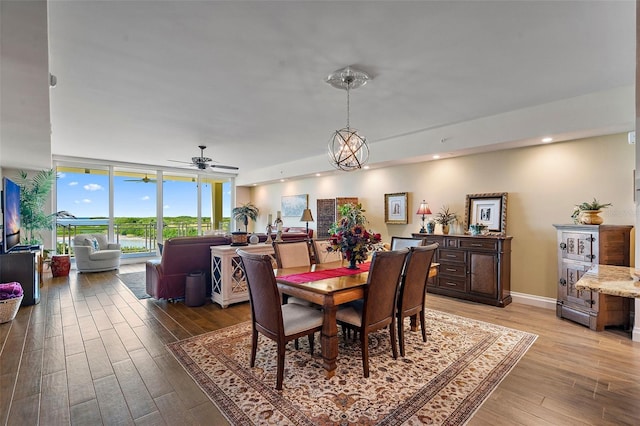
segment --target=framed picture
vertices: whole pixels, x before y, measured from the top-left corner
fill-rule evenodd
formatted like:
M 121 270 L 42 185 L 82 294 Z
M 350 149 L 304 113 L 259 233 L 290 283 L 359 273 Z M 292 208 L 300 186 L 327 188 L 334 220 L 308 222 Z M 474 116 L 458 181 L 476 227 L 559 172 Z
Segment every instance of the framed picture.
M 469 225 L 475 223 L 486 225 L 490 234 L 506 235 L 507 193 L 502 193 L 469 194 L 466 196 L 464 230 L 469 231 Z
M 392 224 L 408 224 L 407 199 L 407 192 L 401 193 L 385 194 L 385 223 Z
M 299 195 L 283 196 L 282 195 L 281 202 L 282 217 L 295 217 L 300 218 L 302 215 L 304 209 L 307 208 L 308 202 L 308 194 L 303 194 Z

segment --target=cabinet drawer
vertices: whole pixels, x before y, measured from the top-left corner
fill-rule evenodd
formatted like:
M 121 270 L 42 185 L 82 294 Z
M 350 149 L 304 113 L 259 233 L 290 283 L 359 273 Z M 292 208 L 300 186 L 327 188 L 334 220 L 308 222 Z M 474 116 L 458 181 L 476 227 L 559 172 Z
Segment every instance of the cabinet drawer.
M 466 278 L 461 278 L 442 276 L 438 276 L 438 287 L 444 289 L 448 289 L 462 292 L 466 292 Z
M 467 249 L 476 249 L 497 250 L 497 241 L 493 240 L 488 240 L 479 238 L 477 239 L 466 239 L 460 241 L 460 247 Z
M 439 250 L 439 258 L 438 258 L 440 262 L 458 262 L 465 263 L 465 253 L 462 251 L 441 249 L 443 250 Z
M 459 263 L 441 262 L 439 269 L 439 274 L 456 277 L 465 277 L 466 273 L 466 267 L 464 263 Z

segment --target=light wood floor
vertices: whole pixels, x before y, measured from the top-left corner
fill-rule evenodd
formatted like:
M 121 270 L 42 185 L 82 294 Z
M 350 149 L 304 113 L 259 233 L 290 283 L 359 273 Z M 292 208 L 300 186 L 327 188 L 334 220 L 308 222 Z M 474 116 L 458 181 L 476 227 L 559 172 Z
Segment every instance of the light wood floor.
M 20 309 L 14 321 L 0 325 L 0 423 L 13 425 L 180 424 L 220 425 L 226 423 L 220 413 L 166 350 L 164 344 L 250 319 L 247 302 L 223 309 L 211 303 L 199 308 L 187 308 L 181 303 L 173 304 L 149 299 L 138 301 L 112 272 L 77 275 L 73 270 L 69 278 L 45 276 L 40 304 Z M 428 304 L 431 308 L 539 334 L 533 346 L 471 420 L 470 425 L 525 425 L 640 424 L 640 343 L 632 342 L 628 334 L 619 330 L 608 330 L 600 333 L 555 317 L 553 311 L 515 304 L 502 309 L 431 295 Z M 120 273 L 141 271 L 145 268 L 140 264 L 122 266 Z

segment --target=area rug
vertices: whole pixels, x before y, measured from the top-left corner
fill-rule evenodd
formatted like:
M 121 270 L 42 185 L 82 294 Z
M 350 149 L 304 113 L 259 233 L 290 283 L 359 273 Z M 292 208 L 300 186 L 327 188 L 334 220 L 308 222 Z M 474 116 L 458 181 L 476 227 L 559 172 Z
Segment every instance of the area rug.
M 130 273 L 118 274 L 118 278 L 131 290 L 138 299 L 145 299 L 150 297 L 146 292 L 146 272 L 136 272 Z
M 370 378 L 364 378 L 358 340 L 346 340 L 340 335 L 338 368 L 333 378 L 326 380 L 318 342 L 313 357 L 308 353 L 307 338 L 300 339 L 300 350 L 295 350 L 292 343 L 287 347 L 283 391 L 275 391 L 276 367 L 276 346 L 272 341 L 260 336 L 255 368 L 249 368 L 251 324 L 247 322 L 166 345 L 176 358 L 231 423 L 235 425 L 273 424 L 278 425 L 383 425 L 418 424 L 461 425 L 467 421 L 516 364 L 535 341 L 536 335 L 428 309 L 427 314 L 427 343 L 422 341 L 420 332 L 410 332 L 408 318 L 406 322 L 406 357 L 394 360 L 391 355 L 388 332 L 384 331 L 370 335 Z

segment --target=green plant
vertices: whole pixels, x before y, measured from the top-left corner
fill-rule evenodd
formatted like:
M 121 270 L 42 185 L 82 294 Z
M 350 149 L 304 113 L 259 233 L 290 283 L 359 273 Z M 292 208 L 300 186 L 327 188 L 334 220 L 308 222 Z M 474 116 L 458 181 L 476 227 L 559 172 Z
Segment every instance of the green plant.
M 19 171 L 19 175 L 15 182 L 20 186 L 20 204 L 21 226 L 25 231 L 25 235 L 21 242 L 29 245 L 42 244 L 42 236 L 39 231 L 53 229 L 55 214 L 45 214 L 45 205 L 56 177 L 56 173 L 53 169 L 38 171 L 31 179 L 26 171 Z
M 235 220 L 244 224 L 245 228 L 245 232 L 247 232 L 249 219 L 256 221 L 259 211 L 257 207 L 250 203 L 247 203 L 241 206 L 236 207 L 232 210 L 232 214 Z
M 450 208 L 447 206 L 443 206 L 439 212 L 435 216 L 434 221 L 439 224 L 444 225 L 449 225 L 457 221 L 458 218 L 456 213 L 450 211 Z
M 572 213 L 571 217 L 575 223 L 578 223 L 581 212 L 586 211 L 596 211 L 612 206 L 612 203 L 604 203 L 606 204 L 600 203 L 595 197 L 592 202 L 584 202 L 580 204 L 576 204 Z
M 375 250 L 376 245 L 381 241 L 381 237 L 379 233 L 375 233 L 364 228 L 367 221 L 361 204 L 351 204 L 347 203 L 339 207 L 339 211 L 341 216 L 340 220 L 332 224 L 329 230 L 330 234 L 330 245 L 327 249 L 328 252 L 342 252 L 345 258 L 355 267 L 356 262 L 362 263 L 367 259 L 369 251 Z
M 600 210 L 608 207 L 613 205 L 609 203 L 604 204 L 599 202 L 595 197 L 592 202 L 584 202 L 576 206 L 580 211 L 591 210 L 591 211 Z

